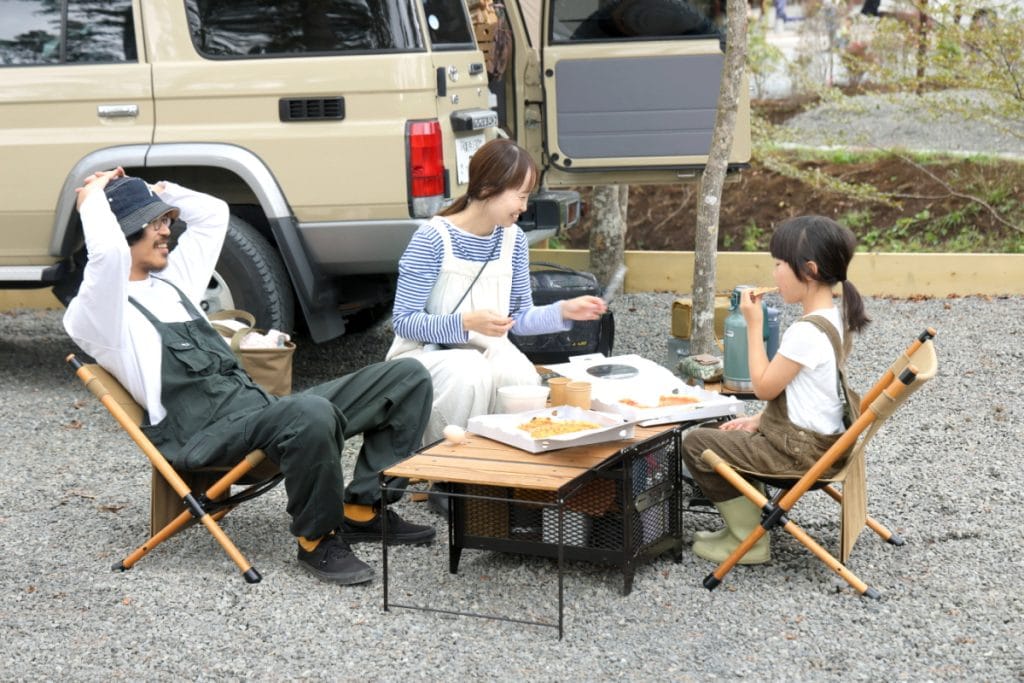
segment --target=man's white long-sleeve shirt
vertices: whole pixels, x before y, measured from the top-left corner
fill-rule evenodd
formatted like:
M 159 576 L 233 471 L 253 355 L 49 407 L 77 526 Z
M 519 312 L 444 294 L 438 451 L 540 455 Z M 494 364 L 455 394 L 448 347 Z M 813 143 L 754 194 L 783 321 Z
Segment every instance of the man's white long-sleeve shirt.
M 162 341 L 156 329 L 128 300 L 129 295 L 164 322 L 182 322 L 190 319 L 176 291 L 165 283 L 149 278 L 130 282 L 131 253 L 123 233 L 102 192 L 89 194 L 80 209 L 88 257 L 81 288 L 69 305 L 63 320 L 66 331 L 79 346 L 116 377 L 149 414 L 151 424 L 158 424 L 166 414 L 161 398 Z M 169 256 L 167 268 L 154 275 L 174 284 L 183 291 L 197 309 L 211 278 L 226 235 L 229 217 L 228 204 L 216 198 L 167 182 L 159 198 L 180 210 L 180 218 L 188 226 Z

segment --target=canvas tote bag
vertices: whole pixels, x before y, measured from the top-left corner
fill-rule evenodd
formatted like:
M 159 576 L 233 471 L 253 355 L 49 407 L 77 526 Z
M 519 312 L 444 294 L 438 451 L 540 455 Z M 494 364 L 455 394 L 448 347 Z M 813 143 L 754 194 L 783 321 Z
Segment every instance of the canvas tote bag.
M 234 309 L 212 312 L 208 317 L 212 325 L 225 339 L 245 370 L 253 380 L 271 394 L 278 396 L 291 394 L 293 361 L 295 344 L 289 340 L 282 340 L 284 344 L 270 348 L 248 348 L 241 343 L 251 331 L 265 335 L 266 331 L 255 328 L 255 318 L 250 312 Z

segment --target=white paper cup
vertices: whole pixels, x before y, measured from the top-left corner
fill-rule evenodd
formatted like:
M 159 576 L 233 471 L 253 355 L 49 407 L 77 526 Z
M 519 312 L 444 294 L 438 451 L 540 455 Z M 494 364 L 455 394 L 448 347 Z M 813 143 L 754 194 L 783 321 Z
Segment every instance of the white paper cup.
M 590 382 L 574 381 L 566 384 L 566 403 L 571 406 L 575 406 L 588 411 L 591 407 L 591 386 Z
M 549 387 L 538 385 L 512 385 L 498 388 L 498 408 L 501 413 L 515 413 L 546 408 Z

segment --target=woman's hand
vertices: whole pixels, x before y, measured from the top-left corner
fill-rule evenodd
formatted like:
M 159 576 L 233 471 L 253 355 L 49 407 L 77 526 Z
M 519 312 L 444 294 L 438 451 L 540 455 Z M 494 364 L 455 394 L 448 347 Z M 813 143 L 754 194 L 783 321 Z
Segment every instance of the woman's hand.
M 491 309 L 481 309 L 462 314 L 462 324 L 464 331 L 473 332 L 492 337 L 499 337 L 507 333 L 511 328 L 514 322 L 513 318 Z
M 605 303 L 601 298 L 590 295 L 585 295 L 575 298 L 561 301 L 561 313 L 563 319 L 578 321 L 597 320 L 606 312 L 607 308 Z
M 746 431 L 752 433 L 758 431 L 761 417 L 761 413 L 756 414 L 758 415 L 737 418 L 726 422 L 721 425 L 719 429 L 725 431 Z
M 76 209 L 79 209 L 89 195 L 96 192 L 102 192 L 106 186 L 111 180 L 124 176 L 124 171 L 122 167 L 117 167 L 116 169 L 105 171 L 98 171 L 87 177 L 85 179 L 82 187 L 76 188 L 77 197 L 76 202 Z

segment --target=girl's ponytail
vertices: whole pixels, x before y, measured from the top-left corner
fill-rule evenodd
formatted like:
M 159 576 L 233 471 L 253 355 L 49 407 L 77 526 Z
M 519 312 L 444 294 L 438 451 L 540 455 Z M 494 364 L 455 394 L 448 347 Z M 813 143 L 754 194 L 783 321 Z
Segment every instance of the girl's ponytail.
M 842 288 L 843 310 L 846 325 L 848 329 L 854 332 L 861 332 L 871 320 L 866 313 L 863 300 L 859 292 L 853 283 L 844 279 L 841 284 Z
M 770 250 L 772 256 L 787 263 L 800 281 L 820 281 L 832 287 L 841 283 L 843 299 L 843 313 L 846 328 L 854 332 L 860 332 L 871 321 L 866 313 L 863 299 L 855 286 L 847 280 L 848 267 L 856 252 L 857 239 L 853 232 L 829 218 L 815 215 L 808 215 L 791 218 L 780 224 L 771 235 Z M 817 268 L 813 271 L 808 267 L 808 262 L 814 262 Z

